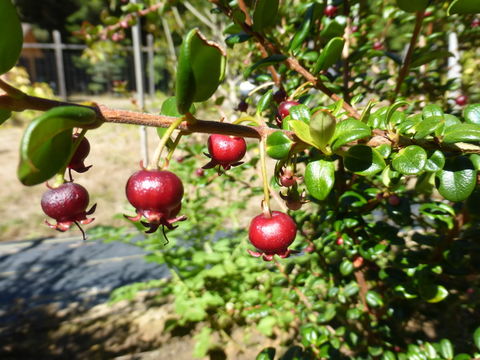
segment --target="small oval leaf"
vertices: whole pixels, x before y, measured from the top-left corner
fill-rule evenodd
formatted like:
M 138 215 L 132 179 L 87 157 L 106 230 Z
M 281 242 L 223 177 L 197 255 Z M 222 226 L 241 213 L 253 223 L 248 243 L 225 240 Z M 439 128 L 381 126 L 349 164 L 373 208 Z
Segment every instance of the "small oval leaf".
M 11 69 L 16 63 L 21 53 L 23 42 L 23 36 L 21 24 L 15 8 L 11 1 L 12 0 L 0 0 L 0 34 L 3 34 L 0 37 L 0 75 L 5 73 Z
M 324 149 L 327 145 L 334 134 L 335 133 L 336 121 L 335 117 L 327 110 L 319 110 L 312 115 L 310 122 L 310 134 L 312 138 L 315 143 L 320 149 Z
M 349 149 L 344 159 L 344 162 L 347 169 L 360 175 L 366 176 L 373 175 L 383 170 L 386 165 L 384 160 L 381 154 L 377 151 L 365 145 L 355 145 Z
M 327 43 L 321 52 L 318 58 L 314 67 L 314 72 L 315 74 L 330 67 L 340 60 L 345 42 L 343 38 L 339 37 L 334 37 Z
M 392 163 L 393 168 L 402 174 L 407 175 L 418 175 L 423 171 L 427 161 L 427 154 L 425 150 L 421 147 L 416 145 L 411 145 L 399 151 L 393 160 Z
M 266 145 L 266 149 L 267 153 L 271 158 L 279 160 L 283 159 L 287 157 L 293 143 L 291 139 L 287 135 L 280 131 L 276 131 L 267 137 Z
M 437 183 L 436 185 L 438 190 L 443 197 L 451 201 L 462 201 L 468 198 L 475 188 L 477 179 L 476 178 L 477 173 L 471 161 L 465 157 L 461 156 L 454 159 L 449 159 L 446 163 L 443 170 L 439 171 L 437 174 Z
M 336 126 L 335 132 L 332 138 L 332 149 L 336 150 L 347 143 L 367 137 L 371 135 L 371 130 L 369 126 L 362 122 L 352 118 L 350 118 L 339 122 Z
M 308 163 L 305 172 L 305 183 L 308 191 L 311 196 L 319 200 L 324 200 L 328 195 L 332 189 L 335 181 L 335 167 L 333 161 L 322 160 L 319 160 Z

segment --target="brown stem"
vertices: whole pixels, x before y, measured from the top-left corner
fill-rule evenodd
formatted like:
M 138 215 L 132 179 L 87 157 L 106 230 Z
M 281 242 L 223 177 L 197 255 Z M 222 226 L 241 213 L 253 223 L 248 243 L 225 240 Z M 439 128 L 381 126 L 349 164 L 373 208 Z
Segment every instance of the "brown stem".
M 366 295 L 368 291 L 368 285 L 367 285 L 363 271 L 359 269 L 354 272 L 355 278 L 359 287 L 359 291 L 360 299 L 365 310 L 369 312 L 369 308 L 366 299 Z
M 421 28 L 423 22 L 424 16 L 424 11 L 418 11 L 416 14 L 416 20 L 414 30 L 412 36 L 406 56 L 398 77 L 396 86 L 395 91 L 395 98 L 397 97 L 400 91 L 401 86 L 404 80 L 408 73 L 412 59 L 413 54 Z

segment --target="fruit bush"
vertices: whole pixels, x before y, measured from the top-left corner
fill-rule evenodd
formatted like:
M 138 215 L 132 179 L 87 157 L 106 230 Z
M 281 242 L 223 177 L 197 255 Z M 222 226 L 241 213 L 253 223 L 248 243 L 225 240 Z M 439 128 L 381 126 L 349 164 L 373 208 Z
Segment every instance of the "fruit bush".
M 195 353 L 199 356 L 233 341 L 229 334 L 235 326 L 243 326 L 280 340 L 279 344 L 291 347 L 282 358 L 367 359 L 468 359 L 480 356 L 479 259 L 479 232 L 480 106 L 479 87 L 474 70 L 478 53 L 480 3 L 476 0 L 365 1 L 361 0 L 286 2 L 275 0 L 237 1 L 213 0 L 199 3 L 221 19 L 227 50 L 211 41 L 196 28 L 187 31 L 180 46 L 176 65 L 175 96 L 164 101 L 160 115 L 110 109 L 98 104 L 71 104 L 27 95 L 0 79 L 1 120 L 7 120 L 12 111 L 39 110 L 45 113 L 27 125 L 20 147 L 19 180 L 28 187 L 51 180 L 41 206 L 58 223 L 49 225 L 63 232 L 74 224 L 91 222 L 87 190 L 73 182 L 73 171 L 85 171 L 85 134 L 107 122 L 157 126 L 160 140 L 151 162 L 133 174 L 126 185 L 126 196 L 137 214 L 128 218 L 150 235 L 137 244 L 152 252 L 148 259 L 169 265 L 173 278 L 117 289 L 112 298 L 126 298 L 141 288 L 160 287 L 162 294 L 173 296 L 177 316 L 167 329 L 203 322 Z M 160 19 L 175 14 L 175 5 L 150 2 L 145 5 L 125 4 L 122 17 L 105 15 L 103 27 L 85 24 L 79 34 L 89 42 L 115 40 L 140 17 L 146 17 L 146 28 L 156 32 Z M 237 107 L 239 117 L 198 120 L 193 103 L 206 103 L 239 72 L 255 86 Z M 10 0 L 0 0 L 0 22 L 0 40 L 0 73 L 5 73 L 16 63 L 21 47 L 21 28 Z M 244 207 L 246 198 L 260 197 L 257 217 L 235 229 L 225 230 L 224 223 Z M 456 58 L 446 34 L 458 36 L 465 56 L 455 61 L 470 70 L 460 79 L 453 77 L 447 61 Z M 201 154 L 208 147 L 184 141 L 191 133 L 210 133 L 207 157 Z M 234 193 L 234 201 L 217 209 L 206 202 L 213 197 L 227 198 Z M 268 347 L 258 355 L 258 359 L 274 359 L 276 350 Z M 267 157 L 277 161 L 273 173 L 267 173 Z M 174 162 L 173 154 L 178 147 L 188 155 Z M 283 211 L 273 211 L 273 198 Z M 244 137 L 257 140 L 247 146 Z M 215 98 L 216 107 L 222 104 L 222 97 Z M 262 179 L 263 187 L 256 186 L 257 177 Z M 170 242 L 164 236 L 168 229 Z

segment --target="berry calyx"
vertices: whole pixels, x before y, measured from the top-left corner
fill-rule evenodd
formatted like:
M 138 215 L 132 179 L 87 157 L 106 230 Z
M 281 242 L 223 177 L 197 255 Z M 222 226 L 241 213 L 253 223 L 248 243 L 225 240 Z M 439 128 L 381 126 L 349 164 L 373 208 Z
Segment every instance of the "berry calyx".
M 336 6 L 332 5 L 328 5 L 324 10 L 324 15 L 328 17 L 333 18 L 337 15 L 338 8 Z
M 468 97 L 465 95 L 459 95 L 455 100 L 456 104 L 460 106 L 465 106 L 468 102 Z
M 244 138 L 240 137 L 216 134 L 211 134 L 208 139 L 208 150 L 209 154 L 204 154 L 212 160 L 201 168 L 206 169 L 213 168 L 218 165 L 222 167 L 226 170 L 230 169 L 231 167 L 240 165 L 244 162 L 239 162 L 244 156 L 246 152 L 246 143 Z
M 144 169 L 136 172 L 128 179 L 126 186 L 126 194 L 128 201 L 136 208 L 137 215 L 133 217 L 124 216 L 130 220 L 139 221 L 143 216 L 147 221 L 141 223 L 149 229 L 145 232 L 150 233 L 155 232 L 161 224 L 169 229 L 175 228 L 172 224 L 178 221 L 186 220 L 185 216 L 177 217 L 181 207 L 181 202 L 184 191 L 182 181 L 173 173 L 168 171 L 154 170 L 148 170 Z
M 71 182 L 67 182 L 55 188 L 51 188 L 44 193 L 41 200 L 41 205 L 42 209 L 46 215 L 56 220 L 56 224 L 52 224 L 45 220 L 45 223 L 51 228 L 62 232 L 66 231 L 75 223 L 80 229 L 85 240 L 85 234 L 78 224 L 89 224 L 94 220 L 93 218 L 87 219 L 87 215 L 92 215 L 96 208 L 96 204 L 91 207 L 87 212 L 89 201 L 89 195 L 87 190 L 82 186 L 76 183 Z
M 261 257 L 266 261 L 271 261 L 274 255 L 278 255 L 283 258 L 290 256 L 290 251 L 288 248 L 293 242 L 295 240 L 297 228 L 296 224 L 290 216 L 282 212 L 272 210 L 271 217 L 268 217 L 263 213 L 253 218 L 250 224 L 249 231 L 249 239 L 252 245 L 260 251 L 256 252 L 248 249 L 249 254 L 255 257 Z
M 90 150 L 90 143 L 84 136 L 80 142 L 77 148 L 68 165 L 68 169 L 73 170 L 79 173 L 83 173 L 90 169 L 92 165 L 86 167 L 84 164 L 84 161 L 89 154 Z M 71 137 L 73 141 L 76 141 L 81 134 L 75 134 Z

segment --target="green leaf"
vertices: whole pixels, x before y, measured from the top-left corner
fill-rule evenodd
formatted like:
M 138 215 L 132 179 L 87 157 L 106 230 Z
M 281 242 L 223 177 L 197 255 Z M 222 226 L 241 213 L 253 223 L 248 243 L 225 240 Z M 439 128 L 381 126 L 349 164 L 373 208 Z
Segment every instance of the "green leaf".
M 425 106 L 422 111 L 422 116 L 424 120 L 435 119 L 442 120 L 444 116 L 443 110 L 438 105 L 432 104 L 428 104 L 430 105 Z
M 271 103 L 271 101 L 273 97 L 273 90 L 271 89 L 264 94 L 262 96 L 259 100 L 257 104 L 256 114 L 260 114 L 264 111 L 267 110 Z
M 289 45 L 288 50 L 296 54 L 296 50 L 300 47 L 308 36 L 310 32 L 312 25 L 313 20 L 314 22 L 314 16 L 316 9 L 321 5 L 317 3 L 312 3 L 307 9 L 304 15 L 303 21 L 300 27 L 295 34 L 291 40 Z
M 421 147 L 416 145 L 411 145 L 399 151 L 392 161 L 393 168 L 402 174 L 407 175 L 418 175 L 423 171 L 427 161 L 427 154 L 425 150 Z
M 480 125 L 480 104 L 470 104 L 465 107 L 463 111 L 463 116 L 464 118 L 467 123 L 478 124 Z
M 396 360 L 396 358 L 395 354 L 391 351 L 385 351 L 382 356 L 382 360 Z
M 176 103 L 176 98 L 177 97 L 173 96 L 168 98 L 162 103 L 160 114 L 163 115 L 173 117 L 179 117 L 183 116 L 178 111 Z M 192 104 L 189 110 L 190 113 L 193 114 L 197 111 L 194 105 Z
M 283 159 L 287 157 L 293 143 L 291 139 L 287 135 L 280 131 L 276 131 L 267 137 L 266 145 L 266 149 L 267 153 L 271 158 L 279 160 Z
M 195 28 L 187 34 L 181 46 L 179 58 L 177 66 L 176 93 L 177 109 L 180 114 L 184 114 L 188 112 L 193 102 L 202 102 L 208 100 L 216 90 L 223 79 L 225 72 L 225 53 L 218 45 L 205 39 L 198 29 Z
M 455 355 L 454 359 L 452 360 L 471 360 L 472 358 L 469 354 L 463 353 Z
M 310 122 L 310 134 L 313 140 L 317 147 L 321 149 L 325 149 L 325 148 L 334 134 L 336 126 L 336 119 L 329 111 L 325 110 L 319 110 L 312 115 Z
M 387 158 L 390 156 L 392 148 L 391 147 L 389 144 L 382 144 L 376 147 L 375 146 L 375 150 L 377 150 L 382 156 L 382 157 L 386 159 Z
M 257 356 L 255 360 L 274 360 L 276 352 L 275 348 L 270 347 L 262 350 Z
M 270 56 L 262 59 L 248 68 L 244 73 L 244 77 L 249 77 L 253 71 L 257 70 L 258 69 L 266 67 L 280 63 L 287 59 L 287 56 L 282 54 L 274 54 Z
M 279 0 L 256 0 L 255 5 L 253 16 L 253 30 L 260 32 L 266 28 L 271 27 L 275 25 L 278 11 L 279 4 Z
M 0 75 L 5 73 L 11 69 L 16 64 L 21 52 L 23 43 L 23 34 L 21 24 L 15 8 L 11 1 L 12 0 L 0 0 L 0 34 L 2 34 L 0 37 Z
M 415 125 L 413 128 L 416 132 L 414 136 L 415 139 L 422 139 L 434 133 L 439 127 L 443 125 L 443 121 L 436 118 L 429 118 L 424 120 L 423 120 Z
M 230 48 L 234 46 L 236 44 L 242 43 L 249 40 L 251 37 L 252 36 L 248 34 L 242 31 L 242 32 L 237 33 L 229 35 L 225 40 L 225 42 Z
M 471 154 L 469 157 L 470 160 L 474 166 L 475 170 L 480 171 L 480 155 L 478 154 Z
M 316 199 L 320 200 L 324 200 L 328 195 L 332 189 L 335 181 L 335 164 L 331 161 L 323 160 L 311 161 L 306 167 L 305 174 L 305 184 L 310 195 Z
M 381 295 L 374 291 L 371 290 L 367 292 L 366 296 L 366 300 L 369 305 L 373 307 L 379 307 L 384 305 L 383 300 L 381 296 Z
M 343 38 L 339 37 L 334 37 L 327 43 L 321 52 L 318 58 L 313 70 L 314 74 L 327 69 L 333 65 L 340 60 L 345 42 Z
M 480 13 L 480 2 L 477 1 L 479 0 L 453 0 L 448 9 L 447 12 L 448 15 L 457 14 L 473 14 Z
M 449 293 L 448 292 L 444 287 L 440 285 L 430 284 L 423 284 L 419 286 L 419 293 L 421 297 L 425 300 L 430 303 L 436 303 L 441 301 L 447 297 Z
M 480 124 L 472 124 L 462 123 L 451 127 L 445 130 L 445 133 L 443 139 L 444 143 L 471 142 L 480 142 Z
M 344 162 L 347 169 L 360 175 L 366 176 L 373 175 L 383 170 L 386 165 L 384 160 L 381 154 L 377 151 L 365 145 L 355 145 L 348 150 L 347 154 L 344 159 Z
M 195 344 L 193 351 L 193 356 L 197 358 L 204 357 L 207 355 L 213 344 L 212 333 L 212 329 L 208 327 L 202 327 L 201 331 L 194 337 L 196 341 Z
M 409 0 L 396 0 L 397 2 L 398 7 L 404 11 L 408 12 L 412 12 L 421 11 L 427 8 L 429 0 L 413 0 L 415 1 Z
M 431 62 L 435 60 L 442 59 L 453 56 L 453 54 L 448 51 L 444 50 L 436 50 L 432 51 L 431 49 L 421 49 L 424 50 L 419 53 L 414 54 L 412 61 L 411 66 L 412 69 L 426 64 Z
M 475 346 L 480 350 L 480 327 L 479 327 L 474 331 L 473 336 L 473 338 Z
M 0 109 L 0 125 L 1 125 L 7 120 L 11 117 L 11 111 L 5 110 Z
M 54 108 L 46 112 L 41 116 L 30 123 L 25 130 L 20 145 L 20 162 L 17 171 L 17 176 L 24 185 L 30 186 L 39 184 L 49 179 L 65 166 L 69 159 L 72 146 L 72 130 L 74 127 L 83 128 L 91 128 L 98 127 L 99 122 L 96 112 L 90 108 L 75 106 L 63 106 Z
M 429 172 L 436 172 L 444 168 L 445 162 L 445 157 L 443 153 L 439 150 L 435 150 L 430 156 L 427 161 L 425 165 L 425 170 Z
M 439 171 L 437 174 L 437 189 L 443 197 L 451 201 L 462 201 L 468 198 L 475 188 L 476 182 L 476 175 L 477 173 L 471 161 L 465 157 L 461 156 L 454 159 L 447 160 L 443 170 Z
M 301 121 L 297 120 L 290 120 L 288 123 L 291 128 L 299 139 L 306 143 L 316 147 L 316 146 L 310 134 L 309 125 Z
M 324 40 L 329 40 L 335 37 L 340 37 L 343 35 L 345 27 L 345 23 L 344 22 L 340 23 L 341 17 L 338 15 L 335 19 L 325 18 L 324 19 L 325 22 L 324 27 L 320 34 L 321 38 L 326 39 Z
M 447 339 L 442 339 L 440 342 L 440 352 L 442 356 L 446 359 L 453 359 L 454 353 L 453 346 L 451 342 Z
M 273 333 L 273 329 L 276 324 L 277 324 L 277 320 L 276 317 L 272 316 L 267 316 L 263 318 L 262 318 L 257 325 L 256 329 L 266 336 L 271 336 Z
M 352 273 L 354 269 L 353 264 L 352 262 L 347 259 L 344 259 L 340 265 L 339 269 L 341 274 L 345 276 L 347 276 Z
M 289 111 L 291 119 L 295 120 L 299 120 L 303 122 L 308 124 L 310 121 L 310 111 L 309 109 L 306 105 L 302 104 L 298 104 L 300 105 L 295 105 L 290 108 Z
M 334 135 L 333 135 L 331 144 L 334 151 L 350 142 L 361 139 L 367 137 L 371 135 L 371 130 L 369 126 L 362 122 L 352 118 L 350 118 L 337 123 Z

